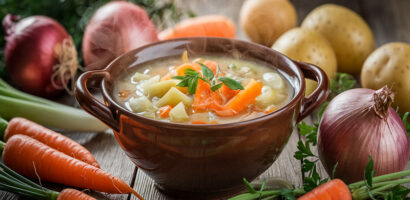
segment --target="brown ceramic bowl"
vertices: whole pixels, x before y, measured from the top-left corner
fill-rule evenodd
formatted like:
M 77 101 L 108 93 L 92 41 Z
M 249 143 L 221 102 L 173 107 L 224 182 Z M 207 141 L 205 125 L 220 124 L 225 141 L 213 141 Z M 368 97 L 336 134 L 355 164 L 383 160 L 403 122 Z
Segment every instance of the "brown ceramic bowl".
M 166 192 L 181 195 L 228 194 L 243 187 L 242 178 L 252 180 L 269 168 L 279 155 L 286 144 L 296 123 L 308 115 L 325 100 L 328 94 L 328 81 L 324 72 L 317 67 L 309 64 L 294 61 L 279 53 L 269 48 L 256 44 L 238 40 L 219 38 L 200 38 L 187 38 L 158 42 L 131 51 L 119 57 L 112 62 L 103 70 L 90 71 L 81 75 L 77 82 L 75 94 L 78 101 L 83 108 L 113 129 L 117 140 L 126 153 L 137 166 L 152 178 L 160 188 Z M 180 57 L 184 50 L 188 50 L 191 57 L 209 54 L 225 56 L 243 59 L 251 59 L 261 63 L 268 67 L 275 68 L 283 75 L 293 89 L 293 98 L 287 105 L 270 114 L 250 120 L 225 124 L 194 125 L 173 123 L 154 120 L 137 115 L 122 107 L 114 100 L 112 92 L 116 79 L 125 73 L 130 72 L 144 64 L 168 57 Z M 311 95 L 305 98 L 305 86 L 304 77 L 317 81 L 320 85 Z M 92 87 L 100 88 L 104 99 L 104 103 L 100 102 L 90 94 L 87 87 Z

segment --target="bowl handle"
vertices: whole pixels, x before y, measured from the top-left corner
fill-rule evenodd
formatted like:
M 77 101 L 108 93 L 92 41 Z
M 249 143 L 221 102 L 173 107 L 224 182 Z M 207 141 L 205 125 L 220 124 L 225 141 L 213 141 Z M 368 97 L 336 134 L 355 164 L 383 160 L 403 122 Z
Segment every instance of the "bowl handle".
M 92 71 L 89 71 L 82 74 L 78 79 L 76 83 L 75 91 L 75 95 L 77 100 L 83 109 L 100 120 L 111 128 L 118 132 L 118 122 L 114 118 L 110 109 L 93 96 L 89 91 L 87 85 L 90 84 L 97 88 L 100 87 L 102 79 L 105 78 L 109 78 L 110 76 L 108 72 L 103 70 L 96 70 Z
M 314 65 L 302 62 L 297 62 L 295 61 L 298 66 L 300 67 L 305 78 L 311 79 L 318 82 L 318 86 L 309 96 L 304 98 L 302 102 L 302 105 L 301 110 L 298 117 L 297 122 L 301 121 L 326 100 L 329 94 L 329 81 L 324 71 L 318 67 Z

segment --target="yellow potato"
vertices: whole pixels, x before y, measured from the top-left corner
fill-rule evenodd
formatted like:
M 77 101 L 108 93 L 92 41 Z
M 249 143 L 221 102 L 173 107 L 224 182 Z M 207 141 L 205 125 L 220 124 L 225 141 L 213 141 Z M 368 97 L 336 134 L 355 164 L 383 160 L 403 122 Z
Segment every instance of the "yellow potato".
M 394 98 L 393 107 L 399 106 L 399 112 L 402 113 L 410 111 L 410 45 L 405 43 L 393 42 L 384 45 L 375 50 L 366 60 L 363 66 L 361 74 L 361 83 L 363 87 L 370 88 L 375 90 L 387 85 L 392 89 L 395 94 Z
M 240 13 L 240 24 L 243 30 L 250 39 L 251 41 L 270 47 L 281 34 L 292 28 L 296 26 L 297 22 L 297 15 L 294 7 L 289 1 L 285 0 L 246 0 L 242 6 Z
M 278 39 L 272 47 L 273 49 L 278 51 L 282 53 L 295 60 L 314 64 L 324 70 L 330 79 L 334 78 L 337 71 L 337 62 L 335 54 L 329 42 L 320 34 L 312 30 L 301 28 L 295 28 L 290 30 L 285 33 L 280 37 Z M 317 86 L 317 82 L 310 80 L 306 79 L 306 95 L 311 94 Z
M 309 13 L 302 23 L 302 27 L 318 31 L 320 33 L 325 36 L 332 46 L 335 52 L 338 64 L 338 71 L 354 74 L 359 74 L 362 66 L 366 58 L 375 48 L 375 44 L 373 34 L 368 25 L 360 16 L 350 9 L 340 6 L 332 4 L 326 4 L 316 8 Z

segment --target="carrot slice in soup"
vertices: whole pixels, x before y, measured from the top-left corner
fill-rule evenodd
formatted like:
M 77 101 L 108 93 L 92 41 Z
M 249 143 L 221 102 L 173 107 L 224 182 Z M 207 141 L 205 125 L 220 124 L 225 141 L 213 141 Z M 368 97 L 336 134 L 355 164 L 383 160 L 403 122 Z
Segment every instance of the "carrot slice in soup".
M 185 63 L 175 68 L 175 71 L 171 71 L 161 78 L 161 81 L 165 80 L 169 80 L 170 79 L 174 76 L 184 76 L 185 74 L 185 70 L 188 69 L 192 69 L 199 72 L 201 71 L 201 66 L 197 63 Z
M 262 88 L 262 84 L 256 80 L 252 79 L 246 86 L 244 90 L 241 91 L 235 96 L 226 104 L 223 106 L 223 110 L 219 111 L 216 112 L 217 115 L 222 116 L 232 116 L 236 114 L 240 113 L 248 108 L 248 106 L 254 103 L 257 96 L 259 96 L 261 93 Z
M 218 110 L 222 109 L 222 98 L 216 93 L 211 90 L 209 84 L 201 80 L 198 80 L 198 84 L 196 92 L 194 96 L 194 101 L 192 107 L 193 111 L 196 113 L 205 112 L 211 110 Z
M 173 106 L 168 105 L 164 106 L 160 108 L 159 107 L 158 114 L 161 118 L 165 118 L 169 117 L 169 112 L 171 111 L 172 107 Z

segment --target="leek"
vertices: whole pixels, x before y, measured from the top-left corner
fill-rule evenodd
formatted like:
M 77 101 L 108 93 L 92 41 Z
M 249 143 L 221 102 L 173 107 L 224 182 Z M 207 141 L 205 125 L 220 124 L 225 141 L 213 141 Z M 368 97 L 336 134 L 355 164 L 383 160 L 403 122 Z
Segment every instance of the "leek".
M 90 132 L 100 132 L 105 130 L 108 128 L 101 121 L 82 110 L 45 99 L 22 92 L 8 85 L 4 80 L 0 79 L 0 116 L 9 120 L 14 117 L 23 117 L 45 126 L 67 131 Z

